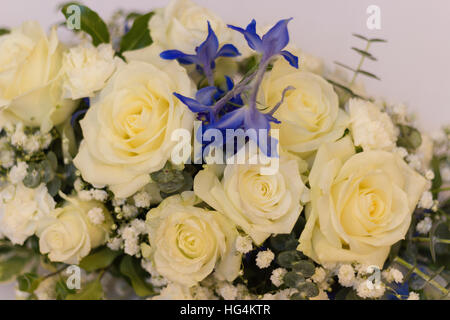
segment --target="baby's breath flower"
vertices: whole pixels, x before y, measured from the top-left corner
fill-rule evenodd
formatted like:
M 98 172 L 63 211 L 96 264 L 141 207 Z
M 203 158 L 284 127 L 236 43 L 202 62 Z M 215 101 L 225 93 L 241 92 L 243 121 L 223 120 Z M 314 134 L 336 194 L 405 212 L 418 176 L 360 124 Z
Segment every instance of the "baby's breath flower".
M 135 206 L 139 208 L 146 208 L 150 207 L 151 202 L 151 198 L 149 194 L 147 192 L 143 191 L 142 191 L 138 193 L 132 198 L 134 198 Z
M 241 253 L 244 254 L 248 253 L 249 252 L 253 249 L 252 241 L 250 237 L 248 236 L 238 236 L 236 240 L 236 250 Z
M 24 162 L 19 162 L 14 166 L 12 167 L 9 173 L 9 178 L 11 182 L 11 183 L 16 184 L 22 181 L 24 181 L 23 180 L 27 174 L 28 165 Z
M 411 291 L 409 294 L 408 298 L 406 299 L 409 300 L 420 300 L 420 297 L 418 293 Z
M 429 217 L 425 217 L 424 219 L 419 222 L 416 226 L 416 230 L 420 233 L 423 234 L 427 234 L 430 230 L 432 226 L 432 219 Z
M 237 297 L 238 293 L 238 289 L 234 286 L 231 284 L 227 282 L 222 282 L 219 286 L 217 292 L 226 300 L 235 300 Z
M 256 265 L 261 269 L 263 269 L 269 267 L 275 256 L 273 252 L 269 249 L 266 249 L 268 250 L 258 252 L 256 259 Z
M 92 209 L 88 212 L 88 217 L 90 220 L 94 225 L 98 225 L 103 223 L 105 219 L 102 208 L 97 207 Z
M 432 208 L 433 204 L 434 204 L 433 199 L 433 197 L 430 191 L 427 191 L 422 194 L 422 195 L 418 205 L 421 208 L 428 209 Z
M 350 287 L 354 285 L 355 277 L 355 272 L 353 268 L 350 264 L 344 264 L 339 268 L 338 275 L 339 282 L 342 286 L 346 287 Z
M 287 272 L 287 270 L 283 268 L 276 268 L 278 269 L 274 269 L 270 278 L 271 282 L 277 287 L 281 286 L 282 285 L 284 281 L 284 277 Z
M 311 278 L 314 282 L 319 283 L 325 280 L 326 275 L 326 271 L 321 267 L 317 267 L 314 274 Z

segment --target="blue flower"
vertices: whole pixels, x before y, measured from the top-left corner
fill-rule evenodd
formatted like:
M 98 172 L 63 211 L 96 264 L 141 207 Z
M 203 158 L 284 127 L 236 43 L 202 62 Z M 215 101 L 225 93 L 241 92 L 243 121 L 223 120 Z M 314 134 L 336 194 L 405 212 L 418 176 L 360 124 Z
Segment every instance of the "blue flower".
M 282 50 L 289 44 L 289 33 L 286 25 L 293 19 L 289 19 L 281 20 L 274 26 L 261 38 L 256 32 L 256 21 L 253 19 L 249 25 L 245 29 L 231 25 L 228 25 L 228 27 L 243 34 L 250 48 L 262 54 L 262 61 L 267 61 L 274 56 L 279 54 L 283 56 L 293 67 L 298 68 L 298 57 L 289 52 L 290 51 Z
M 196 54 L 187 54 L 177 50 L 168 50 L 161 53 L 160 57 L 167 60 L 178 60 L 179 63 L 188 65 L 191 64 L 195 64 L 201 70 L 202 70 L 207 77 L 210 85 L 214 84 L 212 71 L 215 67 L 215 60 L 220 57 L 235 57 L 241 55 L 237 48 L 231 44 L 225 44 L 219 50 L 219 44 L 218 39 L 211 27 L 210 23 L 208 21 L 208 35 L 205 41 L 197 47 L 195 49 Z

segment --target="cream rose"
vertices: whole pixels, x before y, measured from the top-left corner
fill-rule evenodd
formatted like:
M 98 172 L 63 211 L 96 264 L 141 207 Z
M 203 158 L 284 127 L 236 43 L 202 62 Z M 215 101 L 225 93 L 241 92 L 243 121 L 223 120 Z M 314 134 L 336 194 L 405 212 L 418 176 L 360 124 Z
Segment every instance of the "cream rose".
M 100 202 L 94 201 L 84 202 L 75 198 L 67 198 L 66 204 L 62 207 L 55 209 L 50 216 L 45 218 L 40 221 L 37 233 L 41 254 L 47 254 L 50 260 L 56 262 L 62 262 L 70 264 L 77 264 L 84 257 L 88 255 L 91 250 L 106 243 L 108 237 L 108 233 L 112 223 L 111 217 L 109 213 Z M 94 224 L 89 217 L 89 213 L 92 209 L 97 211 L 101 210 L 104 218 L 102 224 Z
M 193 286 L 205 278 L 215 270 L 215 275 L 221 280 L 232 281 L 237 277 L 240 269 L 241 258 L 235 249 L 235 242 L 238 234 L 234 226 L 220 213 L 213 211 L 209 211 L 193 206 L 195 197 L 191 197 L 192 192 L 186 192 L 181 195 L 177 195 L 166 199 L 156 208 L 149 211 L 147 215 L 147 224 L 151 250 L 147 253 L 143 253 L 145 257 L 152 261 L 157 272 L 171 281 L 189 287 Z
M 64 48 L 58 40 L 56 29 L 52 29 L 51 34 L 47 37 L 40 25 L 36 22 L 25 22 L 21 27 L 14 29 L 8 34 L 0 36 L 0 107 L 5 116 L 20 121 L 29 126 L 40 126 L 43 131 L 49 131 L 52 126 L 62 123 L 71 113 L 75 107 L 75 101 L 63 99 L 62 80 L 61 70 Z
M 116 69 L 117 65 L 121 62 L 121 58 L 115 57 L 115 52 L 110 44 L 102 44 L 95 48 L 91 43 L 86 43 L 73 48 L 64 54 L 63 64 L 64 78 L 64 83 L 65 97 L 73 99 L 79 99 L 85 97 L 92 97 L 94 93 L 104 88 L 107 81 Z
M 124 55 L 130 63 L 120 66 L 98 98 L 94 99 L 91 107 L 81 122 L 84 137 L 74 162 L 85 180 L 95 185 L 108 185 L 117 198 L 124 198 L 132 195 L 150 182 L 150 173 L 161 170 L 171 155 L 171 151 L 178 141 L 172 141 L 172 132 L 181 128 L 192 132 L 194 115 L 172 94 L 176 92 L 189 97 L 194 95 L 194 87 L 185 70 L 175 61 L 166 62 L 158 56 L 160 49 L 151 45 L 151 47 Z
M 302 210 L 300 199 L 305 188 L 299 172 L 299 158 L 285 154 L 280 158 L 278 171 L 270 176 L 261 174 L 262 165 L 256 164 L 230 164 L 226 166 L 221 179 L 216 171 L 209 168 L 199 172 L 196 176 L 194 182 L 194 191 L 196 195 L 216 210 L 222 212 L 251 237 L 255 243 L 259 245 L 272 234 L 285 234 L 291 232 Z
M 274 115 L 282 123 L 272 126 L 280 130 L 280 146 L 288 151 L 305 154 L 315 151 L 325 142 L 335 141 L 343 136 L 349 122 L 349 116 L 339 108 L 337 95 L 334 91 L 332 85 L 318 75 L 293 68 L 280 59 L 276 61 L 272 70 L 265 78 L 262 84 L 261 99 L 266 106 L 273 107 L 281 100 L 282 93 L 286 87 L 292 87 L 292 90 L 287 91 L 284 102 Z
M 0 196 L 0 233 L 7 237 L 12 243 L 22 245 L 28 237 L 32 236 L 36 232 L 39 221 L 49 215 L 55 206 L 55 202 L 48 192 L 46 186 L 43 184 L 34 189 L 27 188 L 21 183 L 14 185 L 10 185 L 1 191 Z
M 351 140 L 348 136 L 336 142 L 325 144 L 318 151 L 309 179 L 311 187 L 311 202 L 306 211 L 307 223 L 301 235 L 299 249 L 320 264 L 339 262 L 355 262 L 382 267 L 392 245 L 404 237 L 410 225 L 412 214 L 422 193 L 426 188 L 426 180 L 411 168 L 397 155 L 384 151 L 366 151 L 356 154 Z
M 149 28 L 153 41 L 159 45 L 165 50 L 176 49 L 187 53 L 194 52 L 195 48 L 203 42 L 206 38 L 208 33 L 207 22 L 209 21 L 218 38 L 220 43 L 226 43 L 231 37 L 231 33 L 224 22 L 212 12 L 204 8 L 197 5 L 189 0 L 172 0 L 166 7 L 155 10 L 155 15 L 149 20 Z
M 360 146 L 366 151 L 379 149 L 381 150 L 392 151 L 395 146 L 397 138 L 396 131 L 391 119 L 387 113 L 383 112 L 373 103 L 359 99 L 350 99 L 348 106 L 349 112 L 351 119 L 351 130 L 355 145 Z

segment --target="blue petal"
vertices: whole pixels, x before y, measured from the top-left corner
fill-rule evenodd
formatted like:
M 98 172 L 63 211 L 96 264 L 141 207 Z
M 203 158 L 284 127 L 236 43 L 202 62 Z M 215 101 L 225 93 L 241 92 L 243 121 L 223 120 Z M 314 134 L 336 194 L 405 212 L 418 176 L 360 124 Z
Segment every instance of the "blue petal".
M 197 91 L 196 96 L 196 100 L 203 105 L 208 106 L 209 106 L 213 105 L 215 96 L 218 90 L 217 88 L 213 86 L 209 86 L 201 89 Z
M 254 50 L 259 52 L 263 52 L 262 40 L 261 39 L 256 32 L 256 21 L 253 19 L 250 24 L 249 24 L 245 30 L 239 27 L 234 26 L 232 25 L 228 25 L 228 27 L 243 34 L 249 46 Z
M 262 44 L 264 52 L 267 58 L 279 53 L 286 47 L 289 42 L 289 33 L 287 27 L 287 25 L 292 18 L 290 19 L 281 20 L 264 35 L 262 39 Z
M 234 83 L 232 79 L 228 76 L 225 76 L 227 87 L 228 91 L 231 91 L 234 87 Z
M 298 69 L 299 65 L 299 58 L 288 51 L 281 51 L 281 53 L 280 53 L 289 63 L 293 67 Z
M 242 125 L 244 121 L 246 112 L 246 108 L 240 108 L 224 115 L 214 126 L 215 128 L 220 129 L 236 129 L 242 126 Z
M 212 109 L 207 106 L 206 106 L 191 98 L 186 97 L 177 93 L 173 93 L 176 97 L 188 107 L 191 111 L 195 113 L 204 112 L 210 112 L 211 110 Z
M 178 60 L 180 63 L 185 64 L 197 64 L 198 60 L 196 56 L 192 55 L 186 54 L 178 50 L 169 50 L 162 52 L 160 55 L 161 58 L 167 60 Z
M 217 51 L 216 57 L 233 57 L 240 56 L 241 54 L 235 46 L 231 44 L 224 44 L 218 52 Z
M 196 49 L 197 56 L 200 61 L 203 65 L 204 66 L 209 66 L 213 63 L 217 53 L 219 47 L 219 43 L 216 35 L 212 29 L 210 24 L 208 21 L 208 35 L 206 40 L 198 47 Z

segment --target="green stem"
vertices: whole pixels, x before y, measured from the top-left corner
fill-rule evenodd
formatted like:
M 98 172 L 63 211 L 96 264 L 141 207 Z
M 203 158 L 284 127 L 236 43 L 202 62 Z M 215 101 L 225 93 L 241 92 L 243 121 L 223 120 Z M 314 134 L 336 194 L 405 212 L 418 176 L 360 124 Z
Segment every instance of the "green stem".
M 355 82 L 358 75 L 358 72 L 361 68 L 365 60 L 366 56 L 364 55 L 362 55 L 358 66 L 349 85 L 350 89 L 354 83 Z M 366 47 L 364 51 L 367 52 L 368 52 L 369 49 L 371 44 L 371 41 L 368 41 Z
M 430 242 L 431 240 L 430 238 L 422 237 L 416 237 L 412 238 L 413 241 L 424 242 Z M 435 239 L 434 241 L 437 243 L 448 244 L 450 244 L 450 239 Z
M 446 296 L 449 294 L 448 290 L 433 279 L 432 279 L 426 274 L 412 265 L 408 263 L 408 262 L 397 256 L 394 260 L 396 262 L 410 270 L 413 269 L 413 272 L 419 276 L 424 280 L 432 285 L 439 290 Z
M 450 191 L 450 187 L 446 187 L 444 188 L 440 188 L 431 190 L 431 192 L 439 192 L 446 191 Z

